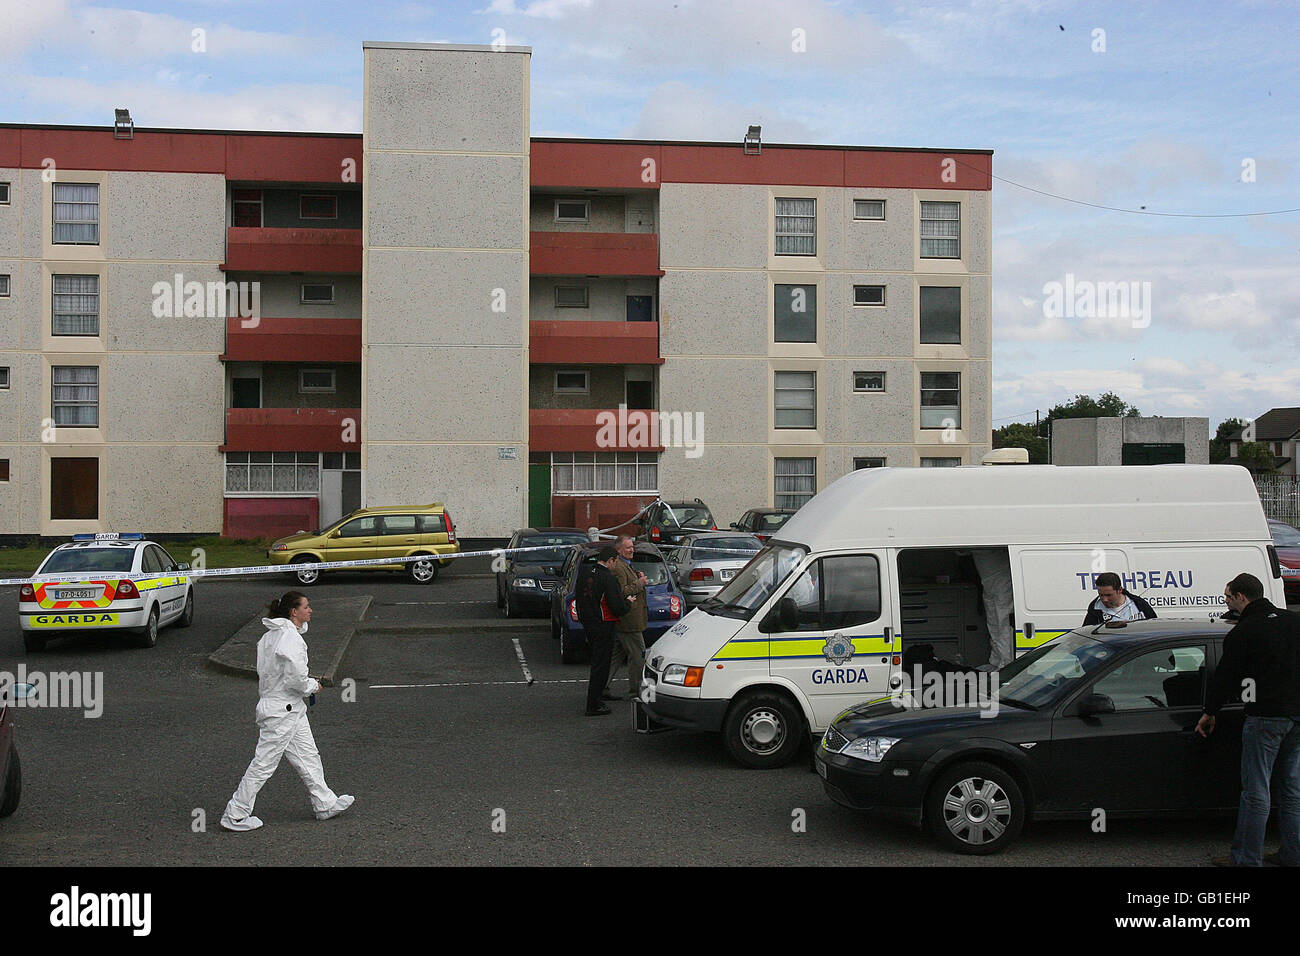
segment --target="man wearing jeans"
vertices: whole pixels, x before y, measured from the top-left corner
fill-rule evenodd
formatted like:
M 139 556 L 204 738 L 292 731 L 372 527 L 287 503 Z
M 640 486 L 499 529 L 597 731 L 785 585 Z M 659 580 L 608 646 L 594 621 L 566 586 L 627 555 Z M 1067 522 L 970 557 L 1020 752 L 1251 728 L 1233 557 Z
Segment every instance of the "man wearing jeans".
M 1195 729 L 1203 737 L 1214 731 L 1218 709 L 1239 697 L 1244 703 L 1241 770 L 1242 792 L 1230 856 L 1213 860 L 1220 866 L 1261 866 L 1265 829 L 1270 810 L 1270 780 L 1276 768 L 1279 786 L 1281 849 L 1266 860 L 1278 866 L 1300 866 L 1300 614 L 1278 609 L 1264 597 L 1263 585 L 1257 577 L 1243 572 L 1226 585 L 1224 595 L 1229 608 L 1240 615 L 1239 623 L 1225 637 L 1221 659 L 1206 697 L 1204 712 Z

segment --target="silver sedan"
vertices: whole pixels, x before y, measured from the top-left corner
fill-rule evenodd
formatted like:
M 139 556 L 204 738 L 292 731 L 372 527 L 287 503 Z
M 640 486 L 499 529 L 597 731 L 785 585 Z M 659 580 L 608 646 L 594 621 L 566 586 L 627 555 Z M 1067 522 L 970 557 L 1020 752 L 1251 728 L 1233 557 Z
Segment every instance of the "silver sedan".
M 693 535 L 678 548 L 670 558 L 670 567 L 689 606 L 693 607 L 716 595 L 749 561 L 764 546 L 754 535 L 742 533 L 721 532 Z

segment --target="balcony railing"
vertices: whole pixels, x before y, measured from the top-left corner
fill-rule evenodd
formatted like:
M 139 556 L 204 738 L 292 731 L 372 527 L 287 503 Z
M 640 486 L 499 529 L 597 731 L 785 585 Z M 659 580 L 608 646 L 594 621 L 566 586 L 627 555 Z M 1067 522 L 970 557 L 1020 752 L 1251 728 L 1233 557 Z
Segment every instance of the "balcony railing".
M 530 364 L 564 364 L 579 363 L 584 365 L 663 364 L 659 352 L 659 324 L 654 322 L 600 321 L 531 321 L 529 332 Z
M 534 452 L 569 451 L 662 451 L 664 446 L 658 442 L 658 410 L 602 409 L 529 409 L 529 448 Z
M 227 271 L 345 273 L 360 273 L 362 260 L 361 229 L 305 228 L 271 228 L 229 227 L 227 237 L 227 258 L 223 268 Z
M 361 409 L 309 408 L 231 408 L 226 410 L 226 440 L 220 451 L 308 451 L 331 452 L 360 450 Z
M 538 232 L 531 232 L 530 237 L 530 274 L 536 275 L 663 276 L 663 271 L 659 267 L 658 236 L 654 233 Z
M 226 350 L 220 357 L 223 361 L 352 363 L 361 361 L 361 319 L 281 318 L 262 317 L 258 319 L 227 317 Z

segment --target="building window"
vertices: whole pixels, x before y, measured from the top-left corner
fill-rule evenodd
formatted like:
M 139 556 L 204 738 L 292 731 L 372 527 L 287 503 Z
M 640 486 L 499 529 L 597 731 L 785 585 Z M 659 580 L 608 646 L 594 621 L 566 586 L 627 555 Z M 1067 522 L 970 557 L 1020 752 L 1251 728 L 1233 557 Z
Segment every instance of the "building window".
M 335 369 L 299 369 L 299 383 L 298 392 L 303 393 L 332 393 L 336 391 Z
M 961 290 L 957 287 L 920 287 L 920 344 L 961 344 Z
M 52 334 L 58 336 L 97 336 L 99 332 L 99 277 L 95 275 L 53 275 Z
M 589 308 L 589 291 L 587 286 L 564 286 L 556 285 L 555 290 L 555 308 Z
M 9 389 L 11 384 L 11 372 L 10 367 L 0 367 L 0 389 Z
M 234 189 L 232 193 L 232 226 L 247 228 L 261 228 L 263 220 L 263 195 L 261 190 L 253 189 Z
M 921 245 L 920 258 L 960 258 L 960 203 L 945 201 L 921 201 L 920 239 Z
M 0 182 L 0 205 L 10 205 L 10 197 L 11 183 L 6 181 L 7 182 Z
M 645 452 L 584 452 L 558 453 L 551 454 L 551 487 L 554 494 L 622 493 L 658 493 L 658 454 Z
M 961 428 L 960 401 L 960 372 L 921 372 L 921 429 Z
M 786 255 L 812 256 L 816 254 L 816 199 L 776 198 L 775 203 L 775 255 Z
M 853 290 L 853 306 L 885 306 L 885 285 L 854 285 Z
M 924 457 L 920 459 L 920 467 L 958 467 L 961 463 L 960 457 Z
M 774 507 L 779 508 L 799 508 L 814 496 L 816 489 L 816 458 L 775 458 L 774 463 Z
M 320 488 L 319 466 L 320 454 L 313 452 L 226 452 L 225 457 L 225 494 L 291 495 L 316 494 Z
M 816 427 L 816 372 L 778 371 L 774 373 L 774 428 L 785 428 L 811 429 Z
M 885 220 L 885 200 L 854 200 L 854 220 Z
M 589 394 L 589 372 L 585 370 L 558 370 L 555 372 L 554 389 L 555 394 Z
M 299 219 L 337 219 L 337 196 L 332 194 L 301 194 L 300 199 L 300 206 Z
M 53 183 L 53 244 L 99 244 L 99 220 L 98 213 L 99 197 L 97 184 Z
M 854 371 L 853 376 L 853 391 L 858 392 L 886 392 L 886 373 L 882 371 Z
M 774 333 L 776 342 L 816 343 L 817 323 L 817 289 L 815 285 L 776 284 L 774 291 Z
M 10 274 L 0 274 L 0 297 L 10 297 Z
M 0 459 L 0 482 L 9 482 L 10 478 L 10 459 Z
M 53 366 L 52 371 L 52 403 L 53 421 L 56 426 L 73 427 L 98 427 L 98 366 Z
M 853 460 L 853 466 L 854 470 L 886 467 L 886 457 L 855 457 Z
M 300 304 L 334 304 L 334 284 L 300 284 Z
M 590 200 L 555 200 L 554 216 L 555 222 L 576 222 L 585 223 L 590 221 Z
M 99 460 L 95 458 L 55 456 L 50 458 L 50 520 L 99 520 L 98 495 Z

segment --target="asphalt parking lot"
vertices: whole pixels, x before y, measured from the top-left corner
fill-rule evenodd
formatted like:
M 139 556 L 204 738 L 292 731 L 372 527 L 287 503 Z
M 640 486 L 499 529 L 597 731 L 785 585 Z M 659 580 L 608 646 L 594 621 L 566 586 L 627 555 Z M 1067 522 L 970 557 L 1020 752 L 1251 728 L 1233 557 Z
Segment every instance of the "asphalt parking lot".
M 54 643 L 43 653 L 24 656 L 16 613 L 16 588 L 0 593 L 0 669 L 103 672 L 103 715 L 92 720 L 76 709 L 18 709 L 16 738 L 23 760 L 24 792 L 18 813 L 0 822 L 0 862 L 45 865 L 309 864 L 810 865 L 1204 865 L 1228 846 L 1233 821 L 1111 821 L 1108 833 L 1093 833 L 1086 823 L 1037 824 L 1003 855 L 990 858 L 954 857 L 908 826 L 853 813 L 830 802 L 805 760 L 774 772 L 747 771 L 729 762 L 717 737 L 673 732 L 649 736 L 633 733 L 627 702 L 603 719 L 582 716 L 586 667 L 562 665 L 545 618 L 533 629 L 498 629 L 491 578 L 448 573 L 426 588 L 386 574 L 328 578 L 309 595 L 373 594 L 370 620 L 440 627 L 437 632 L 359 633 L 338 676 L 356 681 L 356 701 L 344 703 L 339 688 L 326 689 L 310 717 L 331 787 L 357 796 L 356 806 L 334 821 L 316 822 L 299 779 L 285 763 L 261 793 L 255 810 L 267 825 L 254 833 L 227 834 L 216 822 L 254 750 L 256 683 L 211 669 L 206 658 L 288 583 L 281 578 L 201 583 L 194 627 L 163 630 L 155 649 L 136 649 L 119 639 L 82 635 Z M 526 683 L 520 653 L 535 682 Z

